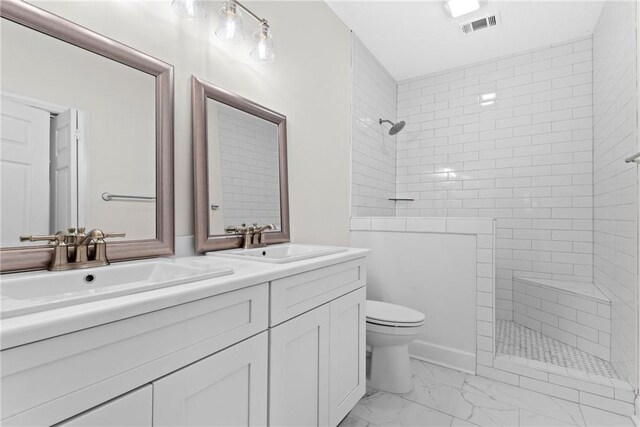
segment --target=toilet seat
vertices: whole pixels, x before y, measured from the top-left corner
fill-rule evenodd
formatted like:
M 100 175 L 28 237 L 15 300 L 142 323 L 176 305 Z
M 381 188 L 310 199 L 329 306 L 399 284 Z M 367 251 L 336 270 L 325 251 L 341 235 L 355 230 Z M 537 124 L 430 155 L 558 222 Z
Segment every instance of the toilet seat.
M 382 321 L 375 319 L 371 319 L 367 318 L 366 321 L 367 324 L 382 326 L 388 327 L 407 328 L 413 328 L 421 326 L 425 323 L 423 322 L 410 323 L 402 322 L 388 322 Z
M 406 307 L 394 304 L 386 303 L 378 301 L 366 300 L 366 323 L 390 327 L 418 327 L 423 325 L 425 318 L 424 314 L 416 310 Z

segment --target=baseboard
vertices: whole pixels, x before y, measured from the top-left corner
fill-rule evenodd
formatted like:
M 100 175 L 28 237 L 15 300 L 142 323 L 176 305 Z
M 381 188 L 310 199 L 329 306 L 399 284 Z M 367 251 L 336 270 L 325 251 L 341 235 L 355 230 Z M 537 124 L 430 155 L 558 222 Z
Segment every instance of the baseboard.
M 423 341 L 417 340 L 409 345 L 409 350 L 410 356 L 416 359 L 421 360 L 471 374 L 475 374 L 476 361 L 476 357 L 475 353 L 466 352 L 461 350 Z

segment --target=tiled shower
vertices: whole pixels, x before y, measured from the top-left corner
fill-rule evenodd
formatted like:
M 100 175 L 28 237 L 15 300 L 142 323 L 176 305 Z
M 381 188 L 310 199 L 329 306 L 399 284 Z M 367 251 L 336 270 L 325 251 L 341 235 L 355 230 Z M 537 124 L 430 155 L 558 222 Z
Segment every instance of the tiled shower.
M 587 402 L 592 395 L 609 400 L 633 402 L 631 386 L 637 390 L 637 228 L 637 167 L 625 163 L 623 158 L 636 152 L 636 56 L 628 54 L 636 51 L 636 2 L 607 2 L 592 35 L 397 83 L 354 34 L 353 50 L 352 217 L 463 217 L 496 218 L 496 273 L 494 301 L 496 360 L 504 361 L 502 370 L 521 376 L 515 380 L 546 392 L 566 393 L 545 382 L 576 390 L 576 399 Z M 405 129 L 394 138 L 377 118 L 407 121 Z M 611 389 L 598 390 L 578 382 L 603 384 Z M 533 373 L 516 367 L 520 364 L 539 370 Z

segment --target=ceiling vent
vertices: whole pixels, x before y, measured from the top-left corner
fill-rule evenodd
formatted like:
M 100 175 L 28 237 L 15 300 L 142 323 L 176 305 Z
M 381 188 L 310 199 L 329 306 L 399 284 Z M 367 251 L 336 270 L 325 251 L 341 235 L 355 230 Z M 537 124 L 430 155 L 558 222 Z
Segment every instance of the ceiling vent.
M 499 14 L 495 14 L 489 15 L 479 19 L 461 24 L 460 25 L 461 29 L 464 34 L 468 34 L 482 30 L 487 28 L 496 26 L 500 23 Z

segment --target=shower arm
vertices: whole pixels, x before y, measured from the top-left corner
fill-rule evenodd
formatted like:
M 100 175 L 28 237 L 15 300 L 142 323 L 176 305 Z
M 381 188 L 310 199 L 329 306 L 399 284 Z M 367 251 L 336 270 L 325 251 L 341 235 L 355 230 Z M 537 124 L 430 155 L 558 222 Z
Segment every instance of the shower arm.
M 379 123 L 381 126 L 381 124 L 386 122 L 387 123 L 391 124 L 393 126 L 396 124 L 389 120 L 387 120 L 379 119 Z

